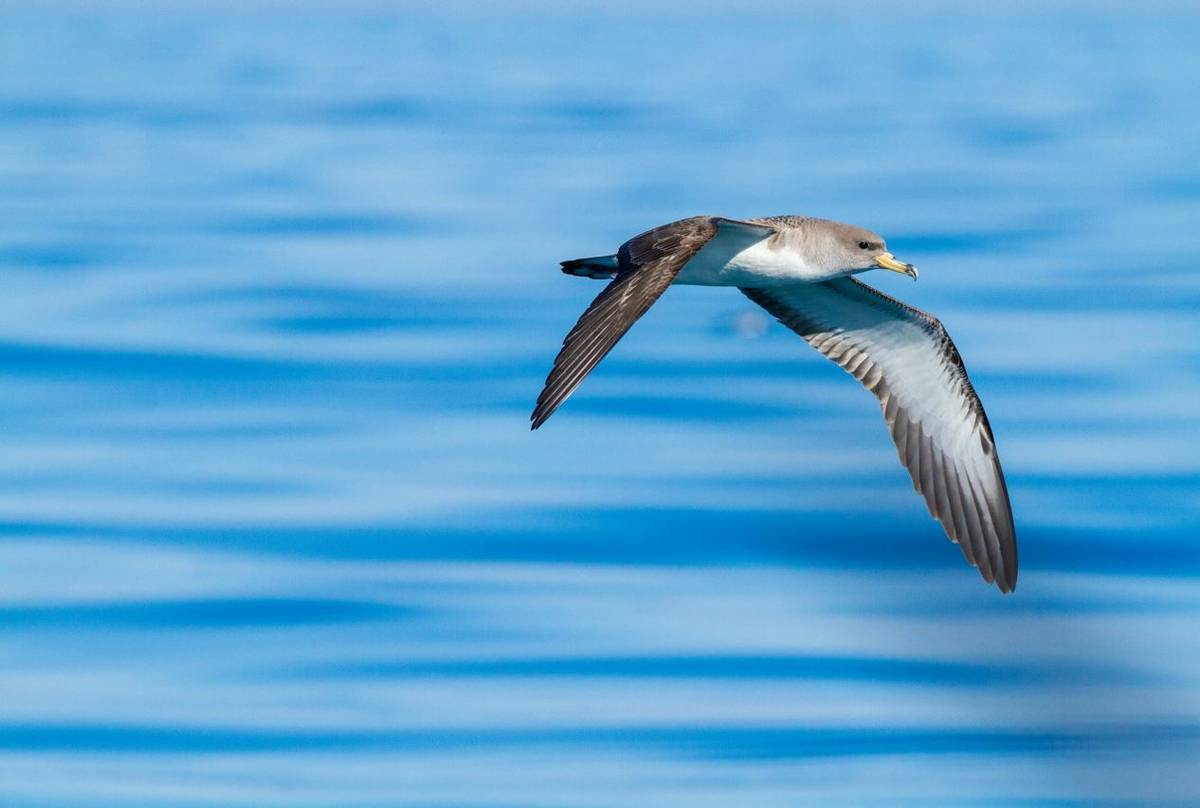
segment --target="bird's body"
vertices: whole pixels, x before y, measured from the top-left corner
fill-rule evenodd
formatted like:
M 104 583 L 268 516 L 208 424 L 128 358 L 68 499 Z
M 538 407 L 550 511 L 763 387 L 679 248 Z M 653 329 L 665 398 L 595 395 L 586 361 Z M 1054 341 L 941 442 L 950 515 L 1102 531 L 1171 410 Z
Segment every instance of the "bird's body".
M 759 227 L 741 227 L 721 226 L 714 237 L 691 259 L 685 264 L 674 280 L 675 284 L 756 288 L 791 282 L 812 282 L 830 279 L 838 274 L 814 263 L 802 248 L 805 244 L 796 229 L 777 229 L 772 233 Z M 751 224 L 769 226 L 764 222 L 752 220 Z
M 761 288 L 798 282 L 819 282 L 866 270 L 848 270 L 821 260 L 827 257 L 831 247 L 820 236 L 824 227 L 851 228 L 847 225 L 809 217 L 781 216 L 739 221 L 720 219 L 713 234 L 682 266 L 672 281 L 673 285 L 731 286 L 742 288 Z M 619 264 L 619 255 L 583 259 L 594 269 L 607 269 L 610 277 L 616 274 Z M 684 220 L 657 229 L 676 228 L 689 220 Z M 879 236 L 861 231 L 874 242 Z
M 582 316 L 566 338 L 531 417 L 535 430 L 557 409 L 640 316 L 672 284 L 736 287 L 856 378 L 877 397 L 901 459 L 930 510 L 983 576 L 1008 592 L 1015 586 L 1017 566 L 1015 533 L 1007 491 L 988 421 L 956 348 L 939 321 L 849 276 L 878 267 L 917 277 L 917 270 L 887 253 L 882 237 L 861 228 L 821 219 L 792 216 L 739 220 L 702 216 L 677 221 L 645 232 L 624 243 L 616 254 L 563 262 L 564 273 L 612 281 Z

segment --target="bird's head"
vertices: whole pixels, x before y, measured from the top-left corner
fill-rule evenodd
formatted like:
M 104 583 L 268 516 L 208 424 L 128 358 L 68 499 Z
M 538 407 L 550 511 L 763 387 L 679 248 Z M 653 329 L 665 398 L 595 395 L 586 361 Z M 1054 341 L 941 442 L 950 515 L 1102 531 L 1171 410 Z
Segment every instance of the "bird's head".
M 916 280 L 918 276 L 918 269 L 911 264 L 900 261 L 887 249 L 884 239 L 876 233 L 859 227 L 835 222 L 822 222 L 819 228 L 823 237 L 822 252 L 831 269 L 848 272 L 859 272 L 872 269 L 881 268 L 908 275 Z

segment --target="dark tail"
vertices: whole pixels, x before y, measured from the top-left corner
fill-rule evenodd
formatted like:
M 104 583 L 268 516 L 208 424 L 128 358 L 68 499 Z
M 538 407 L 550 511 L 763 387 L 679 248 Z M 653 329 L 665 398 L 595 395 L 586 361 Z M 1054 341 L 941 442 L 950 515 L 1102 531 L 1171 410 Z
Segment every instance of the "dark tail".
M 562 271 L 566 274 L 597 279 L 612 279 L 618 271 L 618 260 L 616 255 L 609 255 L 569 260 L 561 262 Z

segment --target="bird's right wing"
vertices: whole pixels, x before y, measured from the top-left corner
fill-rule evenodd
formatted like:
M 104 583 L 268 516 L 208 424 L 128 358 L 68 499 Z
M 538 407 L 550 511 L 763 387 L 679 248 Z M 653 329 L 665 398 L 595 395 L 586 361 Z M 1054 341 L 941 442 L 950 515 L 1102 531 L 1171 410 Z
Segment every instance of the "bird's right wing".
M 532 428 L 536 429 L 550 417 L 627 331 L 663 293 L 686 263 L 720 232 L 735 232 L 742 236 L 765 238 L 776 231 L 773 227 L 717 217 L 702 216 L 682 220 L 652 229 L 626 242 L 618 252 L 618 270 L 615 278 L 595 299 L 566 337 L 531 416 Z
M 988 420 L 953 342 L 938 320 L 848 276 L 821 283 L 741 291 L 857 379 L 877 397 L 902 461 L 930 510 L 984 578 L 1006 592 L 1014 589 L 1017 576 L 1017 548 L 1009 498 Z

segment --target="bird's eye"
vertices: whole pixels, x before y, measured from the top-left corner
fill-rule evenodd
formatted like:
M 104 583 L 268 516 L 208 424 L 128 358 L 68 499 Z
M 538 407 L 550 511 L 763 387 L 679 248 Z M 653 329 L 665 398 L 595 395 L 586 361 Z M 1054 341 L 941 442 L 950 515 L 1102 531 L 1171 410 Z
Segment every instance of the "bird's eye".
M 860 241 L 857 246 L 861 249 L 866 250 L 870 248 L 870 243 L 866 241 Z

